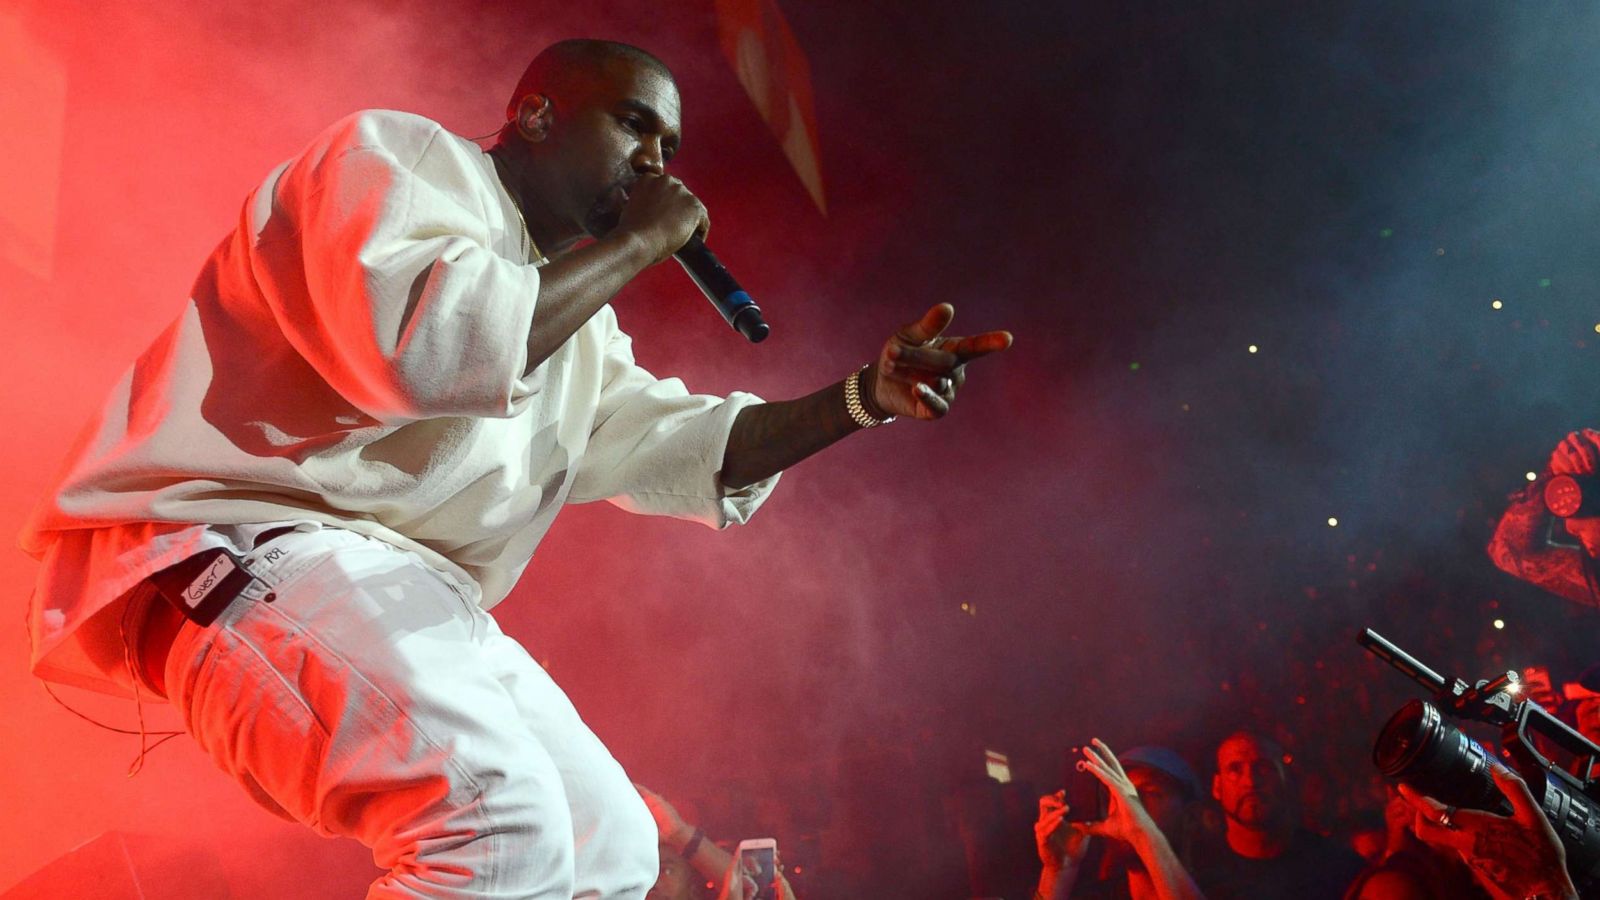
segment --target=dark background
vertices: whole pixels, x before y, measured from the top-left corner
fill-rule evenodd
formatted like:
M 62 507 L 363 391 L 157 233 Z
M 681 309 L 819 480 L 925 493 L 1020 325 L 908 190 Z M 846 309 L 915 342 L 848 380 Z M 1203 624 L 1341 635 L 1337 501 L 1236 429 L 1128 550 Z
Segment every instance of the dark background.
M 1010 328 L 1015 348 L 979 363 L 950 418 L 865 433 L 793 469 L 752 524 L 723 534 L 593 506 L 568 510 L 497 617 L 546 664 L 625 766 L 722 839 L 775 834 L 789 861 L 858 886 L 879 880 L 917 896 L 966 896 L 966 872 L 956 830 L 963 782 L 981 777 L 984 748 L 1004 751 L 1030 789 L 1053 789 L 1066 745 L 1097 734 L 1116 747 L 1160 741 L 1182 749 L 1205 775 L 1217 737 L 1253 725 L 1284 740 L 1314 823 L 1329 830 L 1376 801 L 1366 754 L 1378 726 L 1413 690 L 1354 646 L 1353 634 L 1370 624 L 1441 668 L 1474 677 L 1539 662 L 1567 680 L 1597 658 L 1594 615 L 1499 574 L 1481 551 L 1505 502 L 1566 431 L 1595 424 L 1600 258 L 1594 250 L 1600 114 L 1600 11 L 1586 4 L 1392 3 L 779 3 L 811 65 L 829 214 L 817 212 L 718 49 L 712 4 L 315 3 L 269 0 L 236 8 L 162 1 L 127 8 L 27 0 L 0 14 L 68 84 L 61 119 L 59 215 L 47 274 L 0 261 L 0 292 L 17 352 L 0 361 L 0 410 L 18 431 L 6 447 L 5 525 L 14 532 L 111 381 L 176 310 L 199 264 L 261 175 L 345 112 L 376 105 L 414 110 L 469 136 L 492 131 L 525 61 L 550 40 L 581 35 L 626 39 L 658 52 L 677 73 L 685 102 L 684 149 L 673 167 L 713 211 L 713 245 L 765 307 L 775 335 L 757 348 L 726 331 L 672 265 L 649 272 L 615 302 L 642 364 L 700 390 L 794 397 L 864 365 L 891 331 L 939 300 L 957 305 L 956 332 Z M 239 897 L 269 896 L 284 865 L 328 873 L 328 896 L 352 896 L 369 875 L 361 848 L 315 840 L 254 810 L 183 738 L 159 750 L 136 780 L 121 778 L 137 741 L 100 732 L 61 711 L 25 674 L 26 637 L 16 628 L 0 644 L 14 716 L 0 747 L 0 793 L 15 812 L 0 829 L 0 888 L 107 828 L 194 842 L 196 820 Z M 13 550 L 0 571 L 20 619 L 33 565 Z M 132 705 L 64 693 L 91 715 L 128 725 Z M 5 141 L 37 133 L 24 118 Z

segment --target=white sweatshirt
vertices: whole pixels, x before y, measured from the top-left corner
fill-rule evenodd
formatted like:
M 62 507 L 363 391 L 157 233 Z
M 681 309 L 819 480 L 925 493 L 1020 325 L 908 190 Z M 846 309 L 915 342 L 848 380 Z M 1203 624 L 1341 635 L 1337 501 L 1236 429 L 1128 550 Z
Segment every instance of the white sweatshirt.
M 735 492 L 724 489 L 718 475 L 731 424 L 741 408 L 760 399 L 740 392 L 723 399 L 689 393 L 678 379 L 657 379 L 633 363 L 630 342 L 607 305 L 530 374 L 525 349 L 541 281 L 526 255 L 519 217 L 486 152 L 431 121 L 395 111 L 366 111 L 335 124 L 301 155 L 277 168 L 247 200 L 238 226 L 209 257 L 181 314 L 124 375 L 72 454 L 62 480 L 22 533 L 22 548 L 43 563 L 31 606 L 32 668 L 39 677 L 122 693 L 128 685 L 116 613 L 141 579 L 200 550 L 229 543 L 221 526 L 299 521 L 338 526 L 392 543 L 480 590 L 485 609 L 506 597 L 563 503 L 605 499 L 630 511 L 691 519 L 717 528 L 746 521 L 776 484 L 776 477 Z

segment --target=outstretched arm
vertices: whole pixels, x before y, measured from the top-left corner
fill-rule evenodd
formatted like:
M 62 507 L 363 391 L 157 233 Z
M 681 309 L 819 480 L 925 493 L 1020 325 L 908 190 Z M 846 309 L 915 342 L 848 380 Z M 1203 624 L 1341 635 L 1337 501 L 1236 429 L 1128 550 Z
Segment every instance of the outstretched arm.
M 1009 331 L 992 331 L 968 337 L 947 337 L 942 334 L 954 316 L 954 306 L 941 302 L 919 320 L 902 328 L 885 343 L 876 362 L 861 374 L 862 403 L 868 413 L 879 420 L 898 415 L 928 420 L 945 416 L 965 378 L 965 365 L 973 359 L 1006 349 L 1013 341 Z M 846 411 L 846 379 L 799 399 L 752 405 L 741 410 L 733 425 L 724 454 L 721 479 L 726 488 L 738 489 L 768 478 L 862 428 Z
M 1543 501 L 1543 484 L 1553 475 L 1593 474 L 1600 459 L 1600 432 L 1587 430 L 1570 434 L 1557 446 L 1541 479 L 1512 495 L 1510 505 L 1499 522 L 1487 550 L 1495 565 L 1507 573 L 1569 600 L 1587 605 L 1600 605 L 1589 571 L 1590 562 L 1583 550 L 1573 547 L 1552 546 L 1546 538 L 1553 519 Z

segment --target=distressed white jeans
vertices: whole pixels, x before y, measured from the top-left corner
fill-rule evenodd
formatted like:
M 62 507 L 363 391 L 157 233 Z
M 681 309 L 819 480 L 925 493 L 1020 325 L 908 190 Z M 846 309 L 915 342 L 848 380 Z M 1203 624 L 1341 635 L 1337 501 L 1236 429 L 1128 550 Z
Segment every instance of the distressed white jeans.
M 389 872 L 371 885 L 368 898 L 640 898 L 658 877 L 656 829 L 650 814 L 621 768 L 544 670 L 470 598 L 471 593 L 412 554 L 349 531 L 326 529 L 285 534 L 248 555 L 247 565 L 257 579 L 209 628 L 185 622 L 171 649 L 164 672 L 170 698 L 199 745 L 263 807 L 326 834 L 354 837 L 372 849 L 375 862 Z

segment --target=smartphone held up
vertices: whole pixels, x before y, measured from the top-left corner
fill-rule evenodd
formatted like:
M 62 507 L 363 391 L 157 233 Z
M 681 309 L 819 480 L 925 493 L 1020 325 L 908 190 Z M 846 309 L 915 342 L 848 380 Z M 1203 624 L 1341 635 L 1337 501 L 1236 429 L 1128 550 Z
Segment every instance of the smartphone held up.
M 1075 746 L 1068 749 L 1065 755 L 1063 770 L 1064 798 L 1068 808 L 1064 821 L 1075 822 L 1099 822 L 1107 817 L 1109 810 L 1109 795 L 1104 784 L 1084 766 L 1084 747 Z
M 776 843 L 774 838 L 756 838 L 740 841 L 736 851 L 735 873 L 743 880 L 743 895 L 744 900 L 779 900 L 780 895 Z

